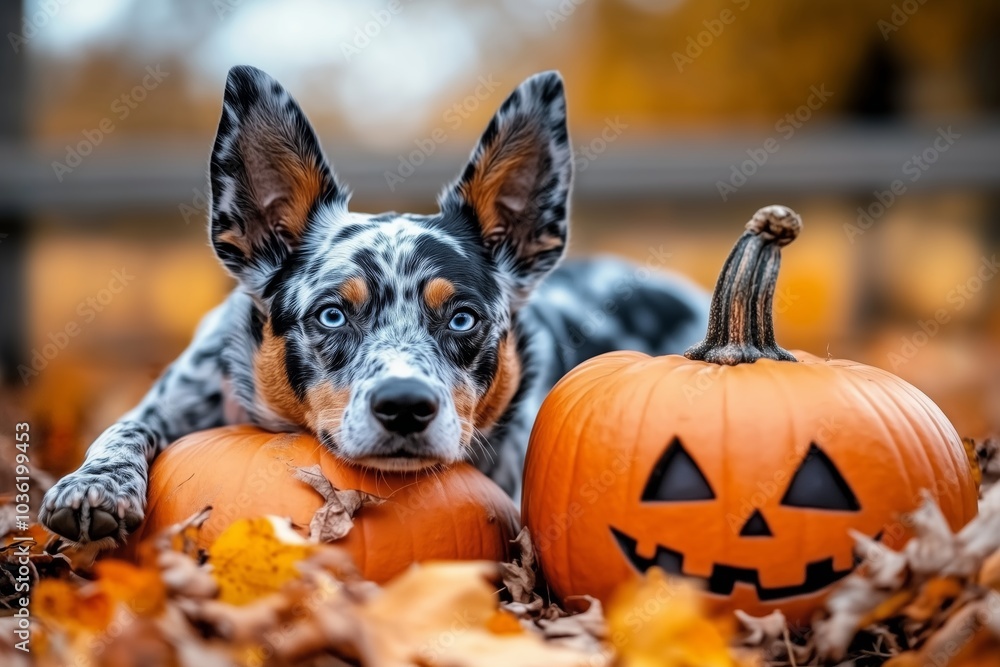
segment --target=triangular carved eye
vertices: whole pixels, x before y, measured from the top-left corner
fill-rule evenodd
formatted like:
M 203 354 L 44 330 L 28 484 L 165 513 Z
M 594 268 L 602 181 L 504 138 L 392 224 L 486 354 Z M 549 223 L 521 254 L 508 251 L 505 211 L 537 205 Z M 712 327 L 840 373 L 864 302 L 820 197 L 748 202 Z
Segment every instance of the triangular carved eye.
M 642 496 L 642 501 L 690 501 L 715 499 L 715 495 L 706 479 L 695 462 L 683 447 L 679 439 L 675 437 L 654 467 Z
M 804 508 L 850 511 L 859 511 L 860 505 L 849 485 L 837 469 L 833 461 L 813 442 L 806 456 L 793 478 L 781 502 L 782 505 Z

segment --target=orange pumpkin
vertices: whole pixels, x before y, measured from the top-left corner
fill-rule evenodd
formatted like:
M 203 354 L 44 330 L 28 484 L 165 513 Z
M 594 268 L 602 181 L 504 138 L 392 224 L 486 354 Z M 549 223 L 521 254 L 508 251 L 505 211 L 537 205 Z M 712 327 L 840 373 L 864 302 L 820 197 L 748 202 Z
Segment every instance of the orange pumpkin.
M 716 611 L 739 609 L 762 615 L 779 608 L 794 621 L 805 621 L 835 583 L 854 569 L 852 530 L 897 547 L 910 536 L 899 515 L 918 506 L 923 488 L 931 491 L 952 528 L 959 528 L 977 513 L 977 491 L 961 440 L 942 412 L 917 389 L 887 372 L 850 361 L 825 359 L 781 349 L 774 340 L 771 311 L 782 247 L 794 239 L 802 226 L 798 215 L 778 205 L 758 211 L 726 261 L 713 295 L 707 338 L 684 354 L 655 357 L 633 352 L 608 353 L 580 365 L 561 380 L 544 401 L 532 432 L 525 469 L 522 515 L 535 540 L 544 577 L 557 595 L 593 594 L 606 602 L 618 585 L 652 566 L 699 580 Z
M 310 486 L 292 476 L 293 467 L 320 466 L 325 477 L 339 490 L 356 489 L 387 499 L 382 505 L 366 505 L 355 515 L 353 530 L 335 543 L 350 552 L 364 577 L 382 583 L 418 561 L 445 559 L 505 561 L 510 542 L 520 529 L 517 508 L 503 491 L 471 465 L 461 464 L 431 473 L 395 473 L 357 468 L 330 454 L 315 438 L 302 434 L 273 434 L 248 426 L 228 426 L 186 436 L 161 452 L 151 469 L 145 518 L 138 531 L 130 537 L 123 556 L 133 558 L 138 542 L 210 505 L 214 508 L 200 532 L 200 546 L 207 547 L 234 520 L 269 514 L 288 517 L 304 535 L 314 514 L 324 503 L 323 497 Z

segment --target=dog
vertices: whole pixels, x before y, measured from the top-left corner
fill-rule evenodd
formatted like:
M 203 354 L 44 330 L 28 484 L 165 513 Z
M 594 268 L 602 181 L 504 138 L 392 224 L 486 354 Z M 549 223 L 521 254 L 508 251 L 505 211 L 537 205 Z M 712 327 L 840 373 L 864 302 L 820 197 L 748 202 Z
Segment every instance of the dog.
M 500 106 L 459 177 L 440 193 L 438 214 L 362 214 L 348 210 L 349 193 L 333 173 L 301 108 L 279 83 L 255 68 L 240 65 L 228 73 L 221 118 L 210 161 L 211 200 L 209 238 L 214 251 L 239 287 L 199 325 L 192 343 L 158 380 L 139 405 L 102 433 L 89 449 L 83 465 L 50 488 L 40 508 L 39 521 L 68 540 L 100 550 L 120 543 L 143 519 L 149 465 L 163 449 L 185 434 L 229 423 L 251 423 L 272 431 L 308 431 L 332 452 L 359 465 L 386 470 L 417 470 L 469 460 L 516 499 L 530 428 L 546 392 L 568 370 L 591 356 L 617 349 L 636 349 L 655 354 L 679 352 L 701 339 L 707 320 L 707 295 L 682 280 L 616 259 L 561 261 L 567 247 L 569 199 L 573 167 L 562 78 L 554 71 L 527 78 Z

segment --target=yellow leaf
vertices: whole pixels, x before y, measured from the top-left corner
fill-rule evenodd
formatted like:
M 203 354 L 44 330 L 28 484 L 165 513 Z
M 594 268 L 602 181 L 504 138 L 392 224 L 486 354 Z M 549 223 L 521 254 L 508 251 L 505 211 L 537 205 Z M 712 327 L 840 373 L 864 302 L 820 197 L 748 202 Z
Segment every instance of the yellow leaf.
M 699 594 L 692 585 L 679 579 L 671 578 L 658 568 L 651 568 L 645 577 L 623 585 L 612 600 L 607 616 L 611 640 L 617 649 L 622 667 L 734 667 L 739 664 L 728 649 L 732 630 L 728 623 L 711 619 L 705 615 Z
M 213 576 L 219 587 L 221 601 L 237 605 L 242 605 L 279 590 L 288 582 L 300 578 L 298 563 L 313 553 L 317 547 L 308 543 L 291 529 L 286 520 L 275 517 L 260 517 L 251 519 L 242 519 L 229 526 L 216 540 L 209 549 L 209 561 L 213 568 Z

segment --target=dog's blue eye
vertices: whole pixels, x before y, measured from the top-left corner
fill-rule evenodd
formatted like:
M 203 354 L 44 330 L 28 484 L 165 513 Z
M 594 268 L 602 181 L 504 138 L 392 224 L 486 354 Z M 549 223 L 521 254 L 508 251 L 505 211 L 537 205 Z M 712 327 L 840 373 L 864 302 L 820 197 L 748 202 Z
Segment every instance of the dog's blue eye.
M 341 309 L 334 307 L 328 307 L 321 310 L 318 316 L 319 321 L 324 327 L 331 328 L 339 328 L 345 325 L 347 321 L 346 316 Z
M 455 313 L 449 323 L 449 328 L 454 331 L 459 332 L 466 332 L 472 329 L 477 323 L 476 317 L 469 311 L 462 310 Z

